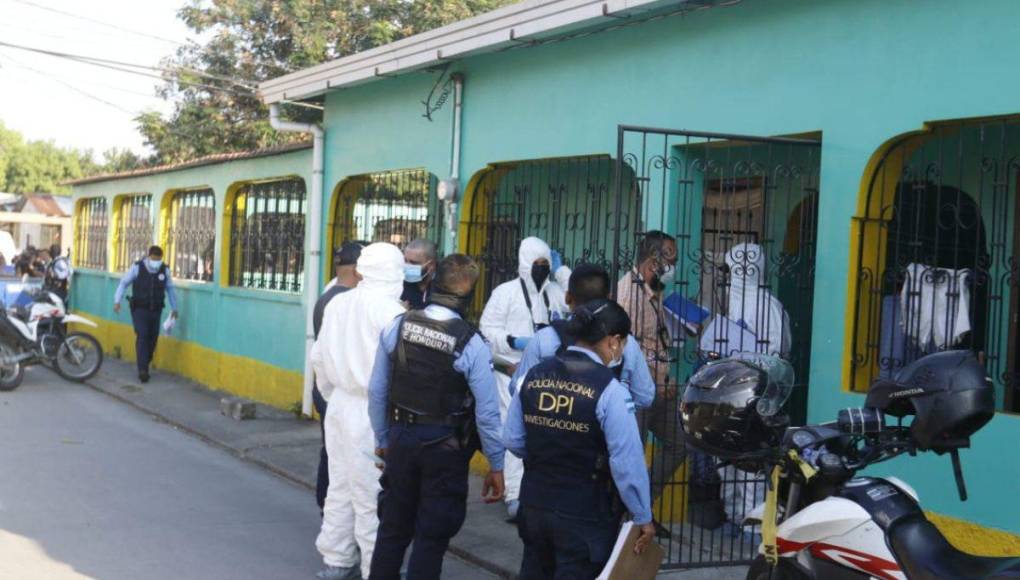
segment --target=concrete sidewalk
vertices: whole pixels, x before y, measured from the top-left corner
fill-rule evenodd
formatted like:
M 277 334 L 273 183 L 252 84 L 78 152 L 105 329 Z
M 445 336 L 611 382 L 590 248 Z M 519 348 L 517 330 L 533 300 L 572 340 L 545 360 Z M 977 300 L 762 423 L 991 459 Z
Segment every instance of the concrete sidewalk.
M 261 404 L 257 405 L 256 420 L 237 421 L 220 414 L 220 400 L 229 393 L 211 390 L 197 383 L 172 374 L 155 371 L 150 382 L 143 385 L 137 379 L 133 364 L 110 358 L 105 361 L 102 369 L 87 385 L 146 412 L 182 430 L 309 489 L 314 490 L 321 441 L 318 422 L 297 417 L 293 414 Z M 504 578 L 514 578 L 521 562 L 522 546 L 515 528 L 504 521 L 505 513 L 503 504 L 486 505 L 481 499 L 481 478 L 472 475 L 466 523 L 451 543 L 450 553 Z M 735 580 L 745 578 L 746 567 L 690 570 L 662 576 L 699 580 Z

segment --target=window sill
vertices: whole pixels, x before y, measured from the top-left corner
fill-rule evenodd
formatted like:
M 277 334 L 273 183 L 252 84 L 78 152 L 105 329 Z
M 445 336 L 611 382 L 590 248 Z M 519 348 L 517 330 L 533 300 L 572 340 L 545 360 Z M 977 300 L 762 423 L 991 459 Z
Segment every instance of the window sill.
M 271 290 L 256 289 L 240 287 L 220 287 L 221 295 L 247 299 L 252 299 L 270 302 L 301 304 L 303 294 Z

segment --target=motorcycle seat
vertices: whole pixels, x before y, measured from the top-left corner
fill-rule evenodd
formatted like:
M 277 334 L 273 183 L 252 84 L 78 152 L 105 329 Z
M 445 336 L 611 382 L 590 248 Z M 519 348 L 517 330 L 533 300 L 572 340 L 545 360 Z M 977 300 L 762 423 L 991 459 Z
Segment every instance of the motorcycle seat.
M 922 513 L 899 520 L 889 531 L 890 545 L 906 576 L 912 580 L 962 579 L 987 580 L 1020 580 L 1020 557 L 987 557 L 971 555 L 952 546 L 940 531 Z

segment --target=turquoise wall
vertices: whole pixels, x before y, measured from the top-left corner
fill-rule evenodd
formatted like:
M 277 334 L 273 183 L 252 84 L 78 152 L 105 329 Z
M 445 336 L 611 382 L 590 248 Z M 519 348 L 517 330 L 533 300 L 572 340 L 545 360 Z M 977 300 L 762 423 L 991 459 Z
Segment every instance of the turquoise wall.
M 936 120 L 1019 113 L 1020 76 L 1008 73 L 1020 55 L 1015 26 L 1020 7 L 1014 0 L 912 2 L 908 0 L 749 0 L 739 3 L 559 43 L 472 57 L 452 65 L 465 75 L 461 182 L 495 162 L 580 155 L 615 155 L 619 123 L 756 135 L 787 135 L 822 132 L 818 242 L 813 325 L 811 352 L 809 419 L 828 420 L 842 407 L 862 404 L 863 397 L 847 393 L 841 386 L 847 306 L 850 228 L 866 163 L 885 141 Z M 423 167 L 440 178 L 450 175 L 451 102 L 427 121 L 421 103 L 432 87 L 437 73 L 417 72 L 331 92 L 326 97 L 325 209 L 330 207 L 334 188 L 344 177 L 378 171 Z M 301 368 L 301 305 L 299 296 L 220 288 L 219 282 L 182 289 L 184 335 L 208 346 L 295 370 Z M 1020 478 L 1020 463 L 1003 456 L 1020 434 L 1020 418 L 999 414 L 963 455 L 972 497 L 966 505 L 957 501 L 948 459 L 926 456 L 882 466 L 878 471 L 902 476 L 918 488 L 928 508 L 1020 534 L 1020 505 L 1006 500 Z M 304 152 L 75 187 L 75 196 L 129 192 L 162 193 L 172 188 L 208 185 L 215 189 L 219 209 L 228 186 L 238 180 L 296 173 L 307 179 L 310 152 Z M 111 319 L 112 274 L 85 272 L 75 282 L 80 308 Z M 323 215 L 323 246 L 331 216 Z
M 761 135 L 785 135 L 822 131 L 820 218 L 812 344 L 810 416 L 813 420 L 831 419 L 839 408 L 863 403 L 862 396 L 845 393 L 841 387 L 846 319 L 849 228 L 866 162 L 888 138 L 919 129 L 928 121 L 1020 112 L 1020 76 L 1007 74 L 1020 55 L 1015 24 L 1020 6 L 1011 0 L 909 2 L 905 0 L 746 0 L 742 3 L 565 42 L 468 58 L 453 65 L 465 74 L 462 182 L 491 162 L 574 155 L 615 154 L 618 123 Z M 333 186 L 342 176 L 376 170 L 423 166 L 442 178 L 449 174 L 450 104 L 428 121 L 422 117 L 422 104 L 436 75 L 420 72 L 329 93 L 326 102 L 327 185 Z M 885 466 L 880 471 L 903 475 L 918 488 L 929 508 L 1020 533 L 1020 506 L 1001 500 L 1020 477 L 1020 462 L 1002 460 L 1003 444 L 1020 436 L 1020 420 L 1001 414 L 975 440 L 973 450 L 964 453 L 964 466 L 971 475 L 971 500 L 963 505 L 956 500 L 947 458 L 924 457 Z
M 310 183 L 311 149 L 304 149 L 282 154 L 166 172 L 158 174 L 74 186 L 74 198 L 106 196 L 112 219 L 115 196 L 125 193 L 147 193 L 153 195 L 154 243 L 161 239 L 159 210 L 165 197 L 176 190 L 203 187 L 211 188 L 215 192 L 216 228 L 215 280 L 211 282 L 175 280 L 181 318 L 174 331 L 176 337 L 220 352 L 258 360 L 287 370 L 302 371 L 304 362 L 304 318 L 301 294 L 225 287 L 222 282 L 227 276 L 227 263 L 222 259 L 224 223 L 229 224 L 229 216 L 225 216 L 227 196 L 232 187 L 245 181 L 295 175 Z M 82 312 L 127 325 L 131 324 L 129 309 L 125 307 L 119 314 L 113 312 L 113 295 L 121 274 L 116 272 L 78 269 L 75 275 L 72 307 Z M 113 269 L 113 253 L 109 257 L 109 270 Z M 256 337 L 256 340 L 239 340 L 238 337 Z M 301 399 L 298 391 L 293 400 Z M 219 364 L 211 359 L 208 364 Z

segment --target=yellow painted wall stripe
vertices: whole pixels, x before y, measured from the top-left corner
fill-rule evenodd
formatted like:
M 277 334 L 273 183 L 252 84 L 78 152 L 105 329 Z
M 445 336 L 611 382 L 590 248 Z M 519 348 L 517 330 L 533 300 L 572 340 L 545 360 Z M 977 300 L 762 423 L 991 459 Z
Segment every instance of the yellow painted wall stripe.
M 222 390 L 283 409 L 289 410 L 301 401 L 303 378 L 302 373 L 285 369 L 250 358 L 220 352 L 191 341 L 180 340 L 171 336 L 160 336 L 154 363 L 157 368 L 175 373 L 196 381 L 211 388 Z M 119 352 L 122 359 L 136 361 L 134 345 L 135 340 L 133 328 L 129 325 L 98 318 L 87 314 L 77 313 L 99 324 L 98 328 L 79 328 L 97 337 L 107 353 Z

